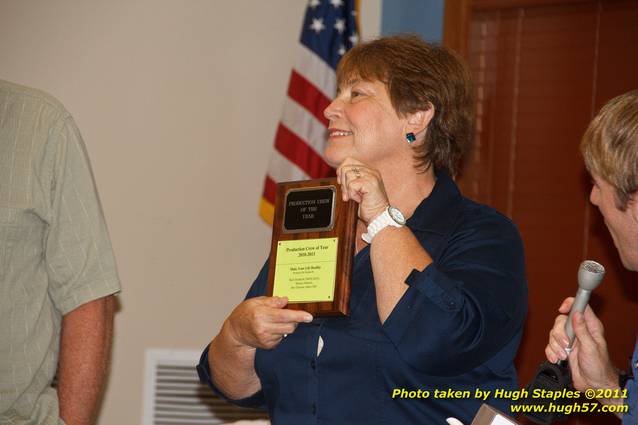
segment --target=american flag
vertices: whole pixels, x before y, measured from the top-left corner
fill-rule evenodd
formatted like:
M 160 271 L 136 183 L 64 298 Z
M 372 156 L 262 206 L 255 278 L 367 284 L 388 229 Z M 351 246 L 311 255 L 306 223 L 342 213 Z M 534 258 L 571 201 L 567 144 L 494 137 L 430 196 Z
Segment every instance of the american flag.
M 358 37 L 355 0 L 309 0 L 305 15 L 298 50 L 295 54 L 297 58 L 292 70 L 281 119 L 278 126 L 265 181 L 260 207 L 260 215 L 268 223 L 272 225 L 277 182 L 312 179 L 333 176 L 335 172 L 324 160 L 322 155 L 326 141 L 328 121 L 323 115 L 323 111 L 329 104 L 336 92 L 336 65 L 345 52 L 358 42 Z

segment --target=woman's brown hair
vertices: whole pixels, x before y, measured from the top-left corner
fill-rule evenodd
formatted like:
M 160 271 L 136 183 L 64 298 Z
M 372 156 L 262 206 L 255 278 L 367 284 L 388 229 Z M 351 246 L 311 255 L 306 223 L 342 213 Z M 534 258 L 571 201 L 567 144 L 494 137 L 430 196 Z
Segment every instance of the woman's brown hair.
M 382 38 L 358 44 L 344 55 L 337 67 L 337 82 L 339 86 L 357 77 L 368 81 L 377 80 L 382 81 L 386 86 L 395 111 L 401 116 L 434 107 L 434 115 L 427 128 L 425 143 L 415 145 L 415 158 L 419 169 L 428 170 L 431 165 L 437 170 L 443 169 L 453 176 L 458 174 L 463 155 L 470 149 L 473 135 L 474 105 L 471 80 L 469 73 L 461 58 L 451 50 L 445 47 L 427 43 L 417 36 L 411 35 L 402 35 Z

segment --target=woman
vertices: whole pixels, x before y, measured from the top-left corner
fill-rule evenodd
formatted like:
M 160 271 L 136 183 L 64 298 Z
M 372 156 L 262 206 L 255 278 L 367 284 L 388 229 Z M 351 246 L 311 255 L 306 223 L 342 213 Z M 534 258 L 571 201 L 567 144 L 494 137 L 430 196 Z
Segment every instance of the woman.
M 325 159 L 336 169 L 344 200 L 352 199 L 360 204 L 349 318 L 313 318 L 309 313 L 285 309 L 287 299 L 264 297 L 268 266 L 263 268 L 244 301 L 232 312 L 204 354 L 198 368 L 201 378 L 223 396 L 242 406 L 267 407 L 273 424 L 401 424 L 442 423 L 451 415 L 469 423 L 483 400 L 475 398 L 476 390 L 518 389 L 513 361 L 520 339 L 526 310 L 526 287 L 522 246 L 517 230 L 509 220 L 493 210 L 462 197 L 450 176 L 455 174 L 472 135 L 472 96 L 468 73 L 458 58 L 446 48 L 431 46 L 416 37 L 388 37 L 358 45 L 344 56 L 337 70 L 338 95 L 324 112 L 330 123 Z M 503 411 L 508 408 L 507 399 L 488 400 Z

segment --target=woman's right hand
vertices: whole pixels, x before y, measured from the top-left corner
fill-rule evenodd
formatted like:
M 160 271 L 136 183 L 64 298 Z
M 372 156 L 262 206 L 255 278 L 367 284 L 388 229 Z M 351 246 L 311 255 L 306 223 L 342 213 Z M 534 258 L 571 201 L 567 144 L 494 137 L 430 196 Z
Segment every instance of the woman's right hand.
M 271 297 L 261 296 L 248 299 L 239 304 L 230 315 L 226 322 L 230 336 L 237 344 L 254 348 L 271 349 L 278 345 L 285 336 L 294 332 L 298 324 L 303 322 L 308 323 L 313 320 L 313 316 L 308 312 L 288 309 L 283 308 L 288 304 L 288 299 L 284 297 Z

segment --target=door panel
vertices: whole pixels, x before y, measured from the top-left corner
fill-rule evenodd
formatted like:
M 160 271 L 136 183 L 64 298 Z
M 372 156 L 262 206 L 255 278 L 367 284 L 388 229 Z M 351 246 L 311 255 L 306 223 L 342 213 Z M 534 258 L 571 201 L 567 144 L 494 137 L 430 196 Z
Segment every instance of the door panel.
M 638 87 L 638 1 L 524 1 L 524 7 L 516 7 L 512 1 L 476 1 L 470 17 L 467 58 L 476 84 L 477 112 L 475 149 L 469 157 L 459 182 L 465 195 L 493 206 L 513 219 L 519 227 L 525 244 L 529 291 L 529 313 L 524 339 L 517 361 L 522 385 L 527 383 L 544 357 L 547 336 L 562 299 L 575 293 L 577 288 L 576 274 L 579 263 L 587 257 L 603 263 L 607 269 L 606 279 L 594 295 L 592 304 L 605 324 L 611 354 L 617 366 L 625 368 L 638 333 L 638 274 L 623 270 L 599 212 L 588 203 L 590 184 L 579 150 L 580 140 L 590 120 L 604 103 L 613 97 Z M 571 418 L 573 424 L 616 423 L 612 416 L 585 414 Z

